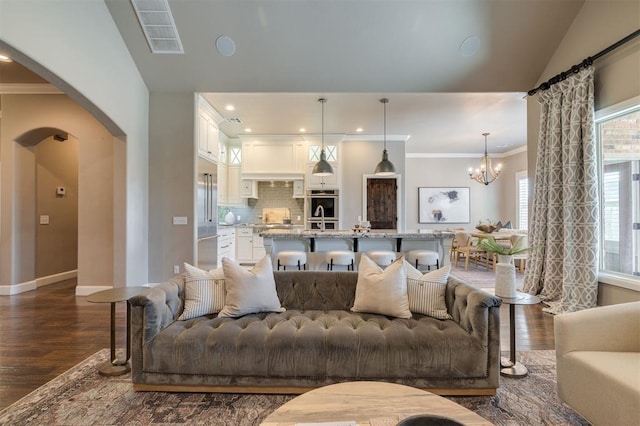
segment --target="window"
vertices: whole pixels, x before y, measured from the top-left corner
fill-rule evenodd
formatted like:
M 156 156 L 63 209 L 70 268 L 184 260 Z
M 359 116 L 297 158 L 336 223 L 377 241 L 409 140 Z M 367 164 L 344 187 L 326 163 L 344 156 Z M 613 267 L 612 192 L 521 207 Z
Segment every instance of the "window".
M 600 261 L 600 270 L 606 274 L 625 276 L 640 276 L 640 105 L 640 98 L 633 101 L 596 113 L 596 133 L 600 156 L 601 225 Z
M 520 230 L 528 230 L 528 180 L 527 171 L 516 172 L 516 200 L 517 204 L 516 208 L 517 214 L 517 221 L 516 228 Z

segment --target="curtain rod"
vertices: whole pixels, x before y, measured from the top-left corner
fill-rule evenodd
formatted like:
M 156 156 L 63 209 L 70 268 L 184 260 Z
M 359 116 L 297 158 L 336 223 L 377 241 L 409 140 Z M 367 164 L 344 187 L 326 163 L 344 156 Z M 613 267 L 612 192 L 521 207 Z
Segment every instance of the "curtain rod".
M 637 37 L 640 36 L 640 30 L 636 30 L 636 31 L 592 56 L 586 58 L 580 63 L 573 66 L 568 70 L 558 74 L 553 77 L 539 86 L 527 92 L 530 97 L 540 90 L 547 90 L 553 85 L 562 81 L 569 77 L 572 74 L 578 73 L 582 69 L 586 68 L 591 65 L 596 60 Z

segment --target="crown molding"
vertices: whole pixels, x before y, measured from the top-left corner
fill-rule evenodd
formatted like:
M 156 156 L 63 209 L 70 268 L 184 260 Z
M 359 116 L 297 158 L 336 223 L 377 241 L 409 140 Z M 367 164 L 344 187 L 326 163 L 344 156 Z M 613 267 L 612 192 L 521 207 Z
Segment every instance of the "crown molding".
M 472 158 L 482 158 L 485 153 L 406 153 L 404 158 Z M 489 153 L 490 158 L 506 158 L 527 151 L 527 146 L 523 146 L 504 153 Z
M 0 94 L 65 94 L 52 84 L 15 83 L 5 83 L 0 85 Z

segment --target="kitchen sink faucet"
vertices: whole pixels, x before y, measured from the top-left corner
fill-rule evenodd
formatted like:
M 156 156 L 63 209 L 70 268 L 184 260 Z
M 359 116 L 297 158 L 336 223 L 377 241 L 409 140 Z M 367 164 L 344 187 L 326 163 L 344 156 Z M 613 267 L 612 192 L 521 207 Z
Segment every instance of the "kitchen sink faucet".
M 322 205 L 318 205 L 314 213 L 314 217 L 315 216 L 321 215 L 321 225 L 320 229 L 321 231 L 325 231 L 325 225 L 324 208 Z

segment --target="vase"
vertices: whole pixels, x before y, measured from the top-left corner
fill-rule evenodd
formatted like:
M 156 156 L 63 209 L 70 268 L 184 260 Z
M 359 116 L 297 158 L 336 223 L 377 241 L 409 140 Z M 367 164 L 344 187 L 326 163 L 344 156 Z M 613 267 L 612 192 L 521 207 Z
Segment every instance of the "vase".
M 499 297 L 513 298 L 517 297 L 515 265 L 512 263 L 498 263 L 496 266 L 495 295 Z
M 502 263 L 506 264 L 514 262 L 513 261 L 513 255 L 501 255 L 499 254 L 497 255 L 498 259 L 498 263 Z
M 234 216 L 233 212 L 230 211 L 224 216 L 225 223 L 231 225 L 235 223 L 235 214 Z

